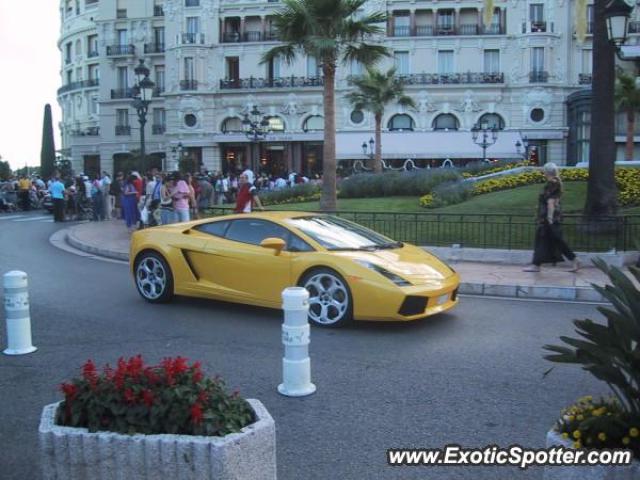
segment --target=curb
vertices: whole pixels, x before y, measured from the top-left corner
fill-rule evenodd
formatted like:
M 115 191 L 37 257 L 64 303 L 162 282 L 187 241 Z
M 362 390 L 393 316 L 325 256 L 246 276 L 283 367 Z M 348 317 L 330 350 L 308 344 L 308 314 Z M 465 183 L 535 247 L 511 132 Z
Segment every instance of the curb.
M 70 245 L 79 250 L 96 255 L 118 260 L 128 261 L 130 256 L 126 253 L 114 251 L 88 245 L 79 240 L 74 234 L 73 228 L 71 228 L 67 231 L 66 240 Z

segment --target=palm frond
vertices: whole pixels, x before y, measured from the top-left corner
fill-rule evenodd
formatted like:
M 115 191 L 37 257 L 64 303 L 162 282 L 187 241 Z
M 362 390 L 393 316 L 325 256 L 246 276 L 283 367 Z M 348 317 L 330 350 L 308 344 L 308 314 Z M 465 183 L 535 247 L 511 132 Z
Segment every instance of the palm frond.
M 260 62 L 260 64 L 264 64 L 269 62 L 277 58 L 283 59 L 287 64 L 291 64 L 295 61 L 297 49 L 296 44 L 291 44 L 279 45 L 274 47 L 269 50 L 262 55 Z

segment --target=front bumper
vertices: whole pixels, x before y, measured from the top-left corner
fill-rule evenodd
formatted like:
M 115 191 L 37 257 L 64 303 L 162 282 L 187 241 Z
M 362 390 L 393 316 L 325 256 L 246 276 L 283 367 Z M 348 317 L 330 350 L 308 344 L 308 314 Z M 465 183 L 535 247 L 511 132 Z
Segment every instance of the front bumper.
M 457 273 L 433 285 L 421 285 L 406 287 L 398 287 L 392 284 L 387 285 L 373 284 L 365 281 L 350 283 L 352 291 L 354 304 L 354 319 L 359 320 L 392 321 L 412 321 L 443 312 L 452 308 L 458 303 L 457 290 L 461 281 Z

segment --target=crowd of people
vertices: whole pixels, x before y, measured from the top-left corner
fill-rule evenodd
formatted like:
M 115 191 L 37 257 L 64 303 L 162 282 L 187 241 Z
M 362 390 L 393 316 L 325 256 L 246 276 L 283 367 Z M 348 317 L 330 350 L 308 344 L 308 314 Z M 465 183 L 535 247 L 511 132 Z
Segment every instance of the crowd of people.
M 33 198 L 49 197 L 55 221 L 76 220 L 90 220 L 99 221 L 120 218 L 125 221 L 127 228 L 131 231 L 137 228 L 188 221 L 199 217 L 206 208 L 235 203 L 235 213 L 249 213 L 256 207 L 263 209 L 258 192 L 282 189 L 309 182 L 320 182 L 320 177 L 310 179 L 294 172 L 281 176 L 257 175 L 247 166 L 241 173 L 220 173 L 182 174 L 178 172 L 165 173 L 153 168 L 143 176 L 138 171 L 118 172 L 113 179 L 107 172 L 91 177 L 84 174 L 62 178 L 57 172 L 46 182 L 37 176 L 30 178 L 23 176 L 0 184 L 0 209 L 8 209 L 17 202 L 24 211 L 34 205 Z

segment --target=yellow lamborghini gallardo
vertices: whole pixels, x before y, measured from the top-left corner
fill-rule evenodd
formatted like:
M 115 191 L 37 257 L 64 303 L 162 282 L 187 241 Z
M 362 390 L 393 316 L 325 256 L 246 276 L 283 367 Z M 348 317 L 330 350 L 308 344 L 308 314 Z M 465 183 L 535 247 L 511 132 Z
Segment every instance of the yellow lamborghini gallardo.
M 174 294 L 215 299 L 280 309 L 282 291 L 288 286 L 304 286 L 309 292 L 309 321 L 322 326 L 339 326 L 351 320 L 413 320 L 451 309 L 457 302 L 458 274 L 443 262 L 418 247 L 394 241 L 367 228 L 335 216 L 300 212 L 266 212 L 249 214 L 232 215 L 152 228 L 135 232 L 130 246 L 130 264 L 136 287 L 141 296 L 149 302 L 169 301 Z

